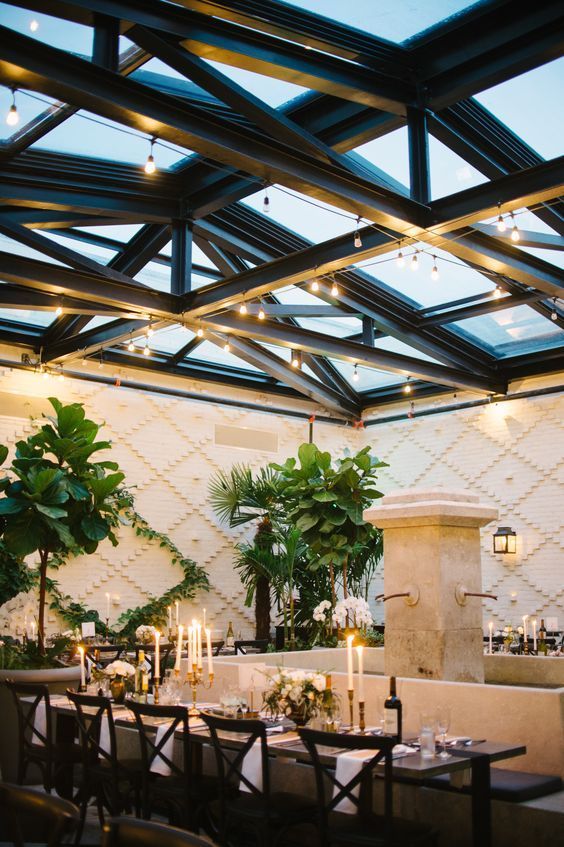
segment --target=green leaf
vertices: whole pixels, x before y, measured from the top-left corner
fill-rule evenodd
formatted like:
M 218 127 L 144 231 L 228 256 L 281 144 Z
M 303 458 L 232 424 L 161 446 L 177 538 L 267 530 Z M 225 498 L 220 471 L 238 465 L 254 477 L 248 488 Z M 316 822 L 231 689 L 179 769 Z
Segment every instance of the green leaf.
M 67 548 L 73 548 L 76 544 L 76 540 L 67 525 L 56 519 L 45 516 L 44 521 L 57 536 L 60 542 Z
M 6 497 L 0 500 L 0 515 L 18 514 L 29 507 L 29 503 L 9 497 Z
M 310 529 L 317 524 L 320 519 L 320 516 L 313 514 L 303 514 L 296 522 L 296 527 L 303 532 L 305 532 Z
M 339 499 L 338 495 L 332 491 L 326 490 L 317 491 L 312 494 L 313 499 L 318 502 L 334 502 Z
M 67 511 L 61 508 L 54 506 L 45 505 L 38 503 L 34 505 L 38 511 L 47 516 L 54 519 L 63 518 L 67 516 Z
M 123 473 L 119 472 L 119 473 L 110 474 L 102 479 L 92 479 L 90 482 L 90 487 L 95 497 L 97 502 L 99 502 L 104 499 L 115 490 L 125 477 Z
M 89 491 L 82 483 L 77 480 L 68 477 L 65 483 L 67 490 L 72 498 L 77 501 L 89 499 Z
M 369 456 L 365 454 L 360 453 L 354 458 L 354 462 L 361 470 L 366 472 L 370 470 L 371 466 L 371 461 Z
M 318 452 L 316 445 L 309 443 L 303 443 L 298 450 L 298 456 L 300 463 L 303 468 L 308 468 L 316 463 L 316 459 Z
M 8 448 L 4 445 L 0 445 L 0 465 L 2 465 L 5 461 L 8 455 Z
M 99 541 L 103 539 L 107 536 L 109 530 L 109 526 L 106 520 L 101 517 L 98 513 L 92 513 L 94 514 L 85 516 L 81 521 L 81 528 L 88 539 L 95 541 Z
M 64 438 L 73 434 L 83 421 L 85 417 L 84 410 L 82 404 L 75 403 L 64 406 L 54 398 L 49 398 L 57 414 L 57 425 L 60 435 Z
M 331 466 L 331 456 L 329 452 L 319 452 L 317 458 L 317 462 L 319 466 L 322 470 L 328 470 Z

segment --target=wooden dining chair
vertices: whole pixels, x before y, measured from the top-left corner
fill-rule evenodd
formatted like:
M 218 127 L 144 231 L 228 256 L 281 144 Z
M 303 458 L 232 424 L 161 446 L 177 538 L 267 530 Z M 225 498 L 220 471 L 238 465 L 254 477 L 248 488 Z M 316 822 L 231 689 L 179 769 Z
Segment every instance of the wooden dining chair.
M 397 740 L 389 737 L 330 733 L 301 727 L 298 732 L 310 755 L 315 773 L 318 810 L 318 830 L 320 847 L 423 847 L 435 847 L 437 840 L 436 834 L 429 825 L 393 816 L 392 752 Z M 362 750 L 366 751 L 366 755 L 360 762 L 357 772 L 344 782 L 339 779 L 333 756 L 328 760 L 326 754 L 327 748 L 340 754 Z M 376 814 L 373 810 L 373 784 L 374 770 L 379 765 L 383 765 L 384 808 L 382 814 Z M 350 815 L 338 809 L 342 803 L 347 803 L 351 811 Z
M 209 802 L 217 796 L 217 780 L 213 777 L 204 776 L 194 766 L 194 749 L 191 743 L 187 709 L 181 706 L 144 704 L 128 701 L 127 706 L 133 712 L 139 734 L 142 765 L 142 811 L 144 819 L 150 819 L 152 812 L 166 812 L 170 822 L 195 831 L 207 823 L 206 812 Z M 180 747 L 181 755 L 177 758 L 165 752 L 178 731 L 177 743 Z M 169 771 L 168 775 L 156 773 L 153 768 L 156 762 Z M 164 722 L 168 723 L 166 730 L 158 740 L 158 727 Z
M 112 662 L 120 659 L 125 650 L 125 645 L 109 645 L 90 645 L 86 651 L 86 655 L 95 666 L 100 669 L 105 667 Z
M 140 649 L 144 651 L 146 661 L 149 665 L 150 669 L 151 683 L 154 676 L 154 662 L 155 650 L 154 645 L 135 644 L 135 663 L 138 663 L 139 653 Z M 160 667 L 160 674 L 161 678 L 164 678 L 168 663 L 169 658 L 172 650 L 175 645 L 171 642 L 160 645 L 160 657 L 159 661 Z
M 219 816 L 217 824 L 218 835 L 217 839 L 220 845 L 232 844 L 232 836 L 244 837 L 250 832 L 259 847 L 268 847 L 278 842 L 287 831 L 296 826 L 312 822 L 316 814 L 315 801 L 302 795 L 285 792 L 275 792 L 271 791 L 266 729 L 264 722 L 254 719 L 227 718 L 202 711 L 201 716 L 208 727 L 215 755 L 219 789 Z M 260 747 L 260 785 L 256 785 L 244 772 L 244 758 L 256 743 Z
M 234 641 L 235 654 L 241 653 L 242 655 L 246 655 L 249 650 L 259 653 L 266 653 L 269 643 L 270 643 L 268 639 L 249 639 L 243 640 L 239 639 Z
M 80 746 L 71 742 L 65 743 L 56 743 L 53 731 L 53 721 L 48 686 L 40 683 L 25 683 L 8 680 L 4 682 L 12 696 L 18 719 L 18 751 L 17 784 L 24 784 L 29 765 L 36 765 L 41 773 L 45 790 L 50 793 L 55 785 L 58 776 L 64 768 L 71 767 L 82 759 Z
M 109 818 L 103 828 L 102 847 L 155 847 L 156 844 L 160 847 L 214 847 L 214 842 L 208 839 L 165 824 L 128 818 Z
M 82 752 L 82 778 L 79 790 L 80 810 L 80 824 L 77 837 L 78 844 L 84 826 L 88 804 L 91 798 L 95 798 L 100 824 L 104 824 L 104 808 L 112 815 L 117 815 L 124 811 L 131 812 L 131 799 L 133 795 L 136 815 L 140 817 L 141 775 L 141 759 L 122 758 L 118 754 L 115 726 L 111 700 L 106 697 L 82 694 L 67 689 L 67 696 L 75 707 Z
M 75 805 L 69 801 L 43 792 L 6 783 L 0 783 L 0 842 L 13 844 L 22 847 L 27 844 L 43 843 L 47 847 L 58 847 L 69 839 L 79 824 L 79 811 Z

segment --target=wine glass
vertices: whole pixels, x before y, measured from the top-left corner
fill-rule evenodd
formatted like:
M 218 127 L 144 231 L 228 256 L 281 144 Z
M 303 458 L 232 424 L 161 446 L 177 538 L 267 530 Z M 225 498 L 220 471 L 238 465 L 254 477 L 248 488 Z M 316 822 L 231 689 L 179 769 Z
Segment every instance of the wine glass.
M 441 740 L 443 748 L 438 758 L 445 759 L 450 758 L 450 754 L 446 750 L 446 734 L 450 727 L 451 715 L 450 708 L 446 707 L 439 707 L 437 710 L 437 727 L 438 731 L 442 737 Z

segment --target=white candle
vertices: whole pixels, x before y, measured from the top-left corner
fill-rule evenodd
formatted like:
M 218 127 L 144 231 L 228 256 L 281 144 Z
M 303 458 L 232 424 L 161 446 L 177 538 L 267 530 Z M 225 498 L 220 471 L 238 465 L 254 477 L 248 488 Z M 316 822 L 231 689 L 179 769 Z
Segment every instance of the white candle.
M 35 621 L 31 621 L 31 640 L 35 640 L 35 630 L 36 626 Z
M 84 688 L 86 683 L 85 676 L 85 650 L 83 646 L 79 644 L 78 650 L 80 657 L 80 664 L 81 684 L 81 688 Z
M 160 679 L 160 639 L 161 633 L 155 630 L 155 649 L 154 672 L 154 677 Z
M 179 600 L 175 601 L 175 612 L 176 618 L 175 623 L 176 621 L 176 625 L 178 628 L 179 623 Z
M 193 628 L 190 626 L 188 626 L 188 668 L 190 673 L 192 671 L 193 659 Z
M 200 671 L 203 667 L 202 652 L 202 628 L 200 622 L 197 625 L 197 666 Z
M 358 690 L 358 696 L 359 702 L 364 702 L 365 697 L 364 690 L 364 684 L 363 661 L 363 646 L 359 646 L 356 648 L 358 657 L 358 677 L 359 681 Z
M 213 660 L 211 642 L 211 630 L 208 628 L 205 629 L 207 649 L 208 663 L 208 673 L 210 676 L 213 672 Z
M 175 670 L 180 671 L 180 666 L 182 650 L 183 630 L 183 626 L 179 625 L 178 631 L 178 635 L 176 651 L 176 655 Z
M 106 619 L 109 619 L 110 615 L 110 594 L 106 592 L 105 597 L 106 595 Z
M 537 651 L 537 623 L 536 619 L 532 619 L 533 640 L 533 647 L 534 651 Z
M 493 623 L 491 620 L 488 625 L 489 629 L 489 653 L 492 654 L 493 652 Z
M 168 608 L 168 625 L 169 633 L 172 629 L 172 608 L 170 605 Z
M 527 623 L 528 615 L 524 615 L 523 618 L 523 632 L 524 644 L 528 643 L 527 642 L 528 635 L 527 630 Z
M 347 662 L 348 684 L 348 690 L 353 690 L 353 659 L 352 646 L 354 638 L 353 634 L 352 635 L 347 636 Z

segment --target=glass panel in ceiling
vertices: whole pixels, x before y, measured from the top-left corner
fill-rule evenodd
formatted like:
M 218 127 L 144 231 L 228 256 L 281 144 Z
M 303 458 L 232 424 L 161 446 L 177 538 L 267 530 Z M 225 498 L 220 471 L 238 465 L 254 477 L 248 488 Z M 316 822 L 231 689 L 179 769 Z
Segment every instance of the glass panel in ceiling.
M 176 324 L 172 326 L 167 327 L 154 333 L 150 340 L 150 347 L 158 351 L 171 354 L 176 353 L 194 338 L 194 333 L 187 329 Z
M 473 4 L 467 0 L 391 0 L 355 0 L 355 2 L 342 2 L 342 0 L 303 0 L 303 2 L 293 2 L 292 5 L 302 10 L 319 14 L 372 34 L 376 37 L 396 42 L 401 42 L 428 28 L 433 27 L 444 19 L 460 13 Z
M 486 177 L 470 165 L 462 158 L 433 136 L 429 134 L 429 154 L 431 185 L 431 195 L 433 199 L 459 192 L 488 181 Z
M 374 345 L 375 349 L 380 349 L 418 359 L 422 361 L 430 362 L 438 364 L 443 364 L 439 361 L 412 347 L 398 339 L 387 336 L 387 337 L 376 339 Z
M 237 356 L 230 352 L 225 351 L 222 347 L 217 346 L 211 342 L 205 340 L 187 357 L 187 361 L 196 360 L 201 363 L 208 361 L 214 364 L 225 365 L 237 369 L 242 369 L 261 373 L 261 371 Z
M 330 359 L 331 362 L 341 374 L 344 378 L 348 380 L 353 388 L 359 392 L 365 391 L 387 386 L 392 386 L 404 382 L 405 378 L 398 374 L 378 370 L 374 368 L 358 366 L 357 371 L 359 377 L 358 381 L 353 381 L 354 365 L 348 362 L 334 359 Z
M 112 317 L 94 316 L 79 332 L 84 332 L 88 330 L 91 330 L 104 325 L 115 321 L 117 317 L 113 316 Z
M 45 149 L 65 153 L 86 156 L 137 165 L 142 169 L 150 151 L 150 139 L 127 127 L 92 114 L 84 110 L 80 111 L 49 132 L 31 147 L 31 149 Z M 165 142 L 156 142 L 153 152 L 157 169 L 165 170 L 189 155 L 191 151 L 175 150 Z
M 313 200 L 303 195 L 280 186 L 273 186 L 268 188 L 270 212 L 269 216 L 275 221 L 285 226 L 293 232 L 313 242 L 318 243 L 348 232 L 352 234 L 355 228 L 355 217 L 317 199 Z M 243 203 L 249 206 L 262 213 L 265 193 L 263 189 L 246 198 Z
M 170 291 L 170 282 L 171 270 L 169 266 L 150 261 L 133 279 L 145 285 L 160 291 Z
M 403 127 L 366 143 L 355 148 L 355 152 L 366 158 L 370 162 L 400 182 L 408 191 L 409 183 L 409 170 L 408 137 L 407 128 Z
M 467 336 L 473 341 L 494 351 L 497 356 L 502 357 L 524 354 L 538 350 L 564 345 L 564 331 L 550 320 L 539 315 L 527 306 L 523 305 L 502 311 L 468 319 L 448 325 L 462 334 Z
M 142 224 L 124 224 L 122 225 L 100 226 L 77 227 L 75 228 L 81 231 L 108 238 L 125 243 L 132 239 L 137 232 L 141 229 Z
M 40 311 L 28 310 L 8 309 L 0 308 L 0 320 L 4 321 L 15 322 L 43 328 L 48 327 L 56 318 L 54 311 Z
M 297 323 L 303 328 L 312 331 L 336 337 L 344 338 L 362 331 L 362 325 L 361 321 L 353 317 L 347 317 L 345 318 L 298 318 Z
M 476 99 L 517 134 L 540 155 L 548 159 L 562 155 L 562 138 L 564 134 L 564 111 L 561 107 L 562 101 L 562 88 L 564 80 L 564 58 L 560 58 L 507 81 L 476 95 Z
M 301 86 L 272 77 L 216 62 L 210 60 L 210 64 L 233 81 L 269 105 L 275 107 L 292 99 L 308 90 Z
M 45 262 L 51 264 L 62 266 L 66 266 L 65 264 L 50 257 L 38 251 L 0 233 L 0 251 L 4 251 L 16 255 Z
M 12 6 L 5 3 L 0 3 L 0 19 L 2 24 L 37 40 L 58 48 L 70 50 L 75 53 L 90 57 L 92 50 L 92 28 L 44 14 L 39 14 L 31 11 L 16 9 Z
M 394 252 L 359 265 L 362 269 L 416 304 L 424 307 L 428 307 L 470 296 L 489 293 L 495 289 L 495 283 L 485 276 L 464 265 L 461 261 L 438 249 L 432 255 L 424 244 L 406 246 L 402 251 L 404 258 L 403 268 L 397 265 L 397 246 Z M 437 280 L 430 278 L 434 262 L 433 255 L 437 256 L 437 268 L 439 276 Z M 412 270 L 412 258 L 417 248 L 422 250 L 418 253 L 417 271 Z
M 85 257 L 93 260 L 105 265 L 116 255 L 116 251 L 105 248 L 95 244 L 91 244 L 84 242 L 78 242 L 77 240 L 70 238 L 45 230 L 42 235 L 67 248 L 76 252 Z

